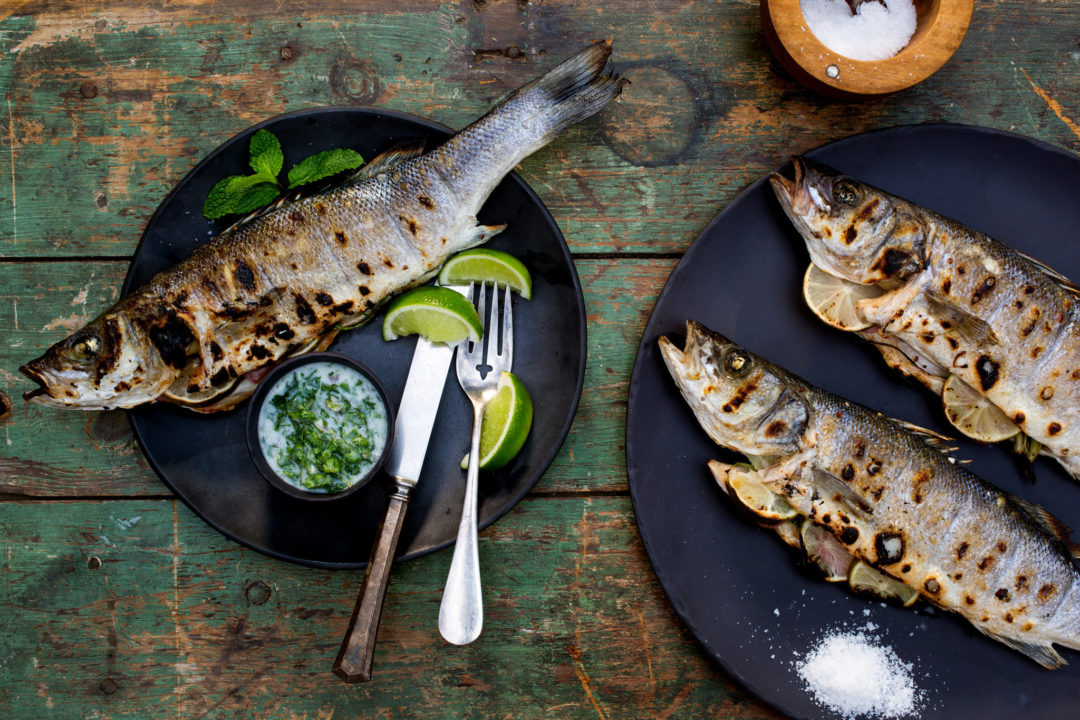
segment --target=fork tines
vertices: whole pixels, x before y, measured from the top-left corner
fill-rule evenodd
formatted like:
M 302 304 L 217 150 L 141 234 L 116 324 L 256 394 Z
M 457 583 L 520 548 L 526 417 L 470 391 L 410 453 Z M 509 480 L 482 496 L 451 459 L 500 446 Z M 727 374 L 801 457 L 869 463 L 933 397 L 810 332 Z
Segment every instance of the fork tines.
M 480 343 L 467 342 L 463 349 L 467 357 L 480 365 L 487 359 L 487 365 L 496 366 L 509 371 L 513 361 L 513 318 L 510 287 L 505 287 L 501 310 L 499 306 L 499 288 L 497 284 L 493 286 L 490 310 L 488 312 L 487 287 L 486 281 L 480 285 L 476 305 L 478 313 L 484 323 L 484 336 Z M 475 284 L 471 282 L 469 295 L 471 300 Z

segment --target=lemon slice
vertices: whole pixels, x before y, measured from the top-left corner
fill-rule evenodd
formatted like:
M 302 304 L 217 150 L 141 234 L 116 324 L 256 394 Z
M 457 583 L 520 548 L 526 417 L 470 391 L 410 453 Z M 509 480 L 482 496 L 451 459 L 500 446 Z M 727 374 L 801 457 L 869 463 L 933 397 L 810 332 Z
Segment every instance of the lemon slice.
M 522 382 L 515 374 L 503 371 L 500 376 L 495 394 L 485 407 L 482 419 L 480 445 L 480 470 L 494 470 L 505 466 L 518 454 L 527 439 L 533 416 L 533 407 L 530 395 Z M 467 453 L 460 464 L 464 470 L 468 465 Z
M 450 288 L 425 286 L 408 291 L 393 301 L 385 315 L 382 330 L 383 340 L 393 340 L 405 335 L 418 334 L 432 342 L 454 344 L 466 339 L 477 342 L 483 334 L 483 324 L 471 302 Z
M 849 587 L 857 593 L 864 592 L 871 593 L 883 599 L 898 599 L 905 608 L 915 603 L 919 597 L 918 591 L 893 578 L 889 577 L 861 560 L 857 560 L 852 566 L 848 576 Z
M 847 331 L 859 331 L 870 327 L 874 324 L 859 318 L 856 307 L 859 300 L 881 296 L 882 291 L 874 285 L 862 285 L 830 275 L 811 263 L 807 269 L 803 281 L 803 296 L 808 306 L 815 315 L 831 327 Z
M 736 499 L 753 514 L 764 519 L 777 521 L 790 519 L 796 516 L 796 511 L 786 498 L 773 492 L 764 485 L 756 472 L 743 466 L 736 465 L 728 469 L 724 481 Z
M 1009 439 L 1021 431 L 1004 412 L 976 390 L 965 383 L 955 375 L 950 375 L 945 382 L 942 394 L 943 406 L 948 420 L 963 434 L 977 441 L 991 443 Z
M 522 262 L 510 254 L 500 251 L 483 248 L 458 253 L 444 264 L 439 274 L 438 283 L 443 286 L 456 285 L 467 285 L 471 282 L 491 282 L 507 286 L 525 299 L 530 299 L 532 286 L 530 273 Z

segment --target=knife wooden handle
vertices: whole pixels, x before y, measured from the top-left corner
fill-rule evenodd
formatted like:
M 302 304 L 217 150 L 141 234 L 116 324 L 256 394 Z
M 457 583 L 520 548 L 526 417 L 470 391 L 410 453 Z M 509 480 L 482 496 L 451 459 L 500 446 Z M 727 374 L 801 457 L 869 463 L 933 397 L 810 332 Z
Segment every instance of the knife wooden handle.
M 409 488 L 398 482 L 395 492 L 390 497 L 389 505 L 381 525 L 369 560 L 360 594 L 355 605 L 345 637 L 333 666 L 333 672 L 347 682 L 365 682 L 371 679 L 373 654 L 382 606 L 390 571 L 408 503 Z

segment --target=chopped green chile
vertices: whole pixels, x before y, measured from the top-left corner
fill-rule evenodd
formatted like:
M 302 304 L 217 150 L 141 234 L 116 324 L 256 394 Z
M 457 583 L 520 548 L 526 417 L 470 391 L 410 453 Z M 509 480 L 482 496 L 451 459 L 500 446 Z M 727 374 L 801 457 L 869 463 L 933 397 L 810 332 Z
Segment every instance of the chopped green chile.
M 366 476 L 384 451 L 388 432 L 387 412 L 378 390 L 370 380 L 353 368 L 330 362 L 314 362 L 301 366 L 281 377 L 267 395 L 259 414 L 258 431 L 261 448 L 270 467 L 280 478 L 300 489 L 311 492 L 333 493 L 345 490 Z

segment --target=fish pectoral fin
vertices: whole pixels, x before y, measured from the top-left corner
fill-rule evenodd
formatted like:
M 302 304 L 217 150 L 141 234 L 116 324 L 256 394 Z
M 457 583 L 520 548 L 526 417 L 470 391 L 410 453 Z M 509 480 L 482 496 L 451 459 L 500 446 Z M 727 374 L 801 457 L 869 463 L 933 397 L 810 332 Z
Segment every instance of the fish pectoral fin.
M 925 300 L 930 313 L 943 325 L 947 321 L 959 336 L 980 347 L 984 347 L 990 344 L 999 344 L 999 340 L 991 327 L 982 319 L 958 307 L 946 299 L 935 293 L 926 293 Z
M 1068 664 L 1060 655 L 1051 644 L 1040 645 L 1042 644 L 1024 642 L 1018 639 L 994 633 L 984 628 L 976 626 L 986 635 L 1025 655 L 1046 669 L 1056 669 Z
M 478 224 L 470 227 L 459 240 L 460 246 L 465 247 L 470 247 L 481 244 L 505 230 L 507 226 L 506 224 L 496 225 L 482 225 Z
M 1012 504 L 1026 514 L 1036 525 L 1061 542 L 1076 556 L 1076 547 L 1070 540 L 1071 529 L 1062 521 L 1041 506 L 1014 495 L 1009 494 L 1008 497 Z
M 878 325 L 855 333 L 861 338 L 874 345 L 880 353 L 888 366 L 920 382 L 935 394 L 940 395 L 943 389 L 945 380 L 949 374 L 948 370 L 915 351 L 910 345 L 896 337 L 884 335 Z
M 860 496 L 858 492 L 840 478 L 822 469 L 815 467 L 813 473 L 816 494 L 825 497 L 831 496 L 857 514 L 868 515 L 873 514 L 873 508 Z
M 348 179 L 354 182 L 358 182 L 369 179 L 374 176 L 387 171 L 424 153 L 423 146 L 407 145 L 401 145 L 390 149 L 381 153 L 364 165 Z
M 1046 275 L 1065 290 L 1075 295 L 1080 295 L 1080 288 L 1065 276 L 1049 267 L 1044 263 L 1020 251 L 1014 251 L 1018 255 L 1034 265 L 1035 267 Z

